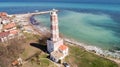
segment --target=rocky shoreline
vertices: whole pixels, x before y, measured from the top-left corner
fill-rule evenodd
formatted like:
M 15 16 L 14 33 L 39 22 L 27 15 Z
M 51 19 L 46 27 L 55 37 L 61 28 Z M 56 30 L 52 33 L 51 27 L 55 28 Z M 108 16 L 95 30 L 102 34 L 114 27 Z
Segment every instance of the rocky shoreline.
M 120 51 L 116 51 L 112 52 L 108 50 L 104 50 L 98 47 L 89 45 L 82 43 L 76 41 L 76 40 L 68 38 L 64 36 L 64 41 L 68 42 L 67 43 L 76 45 L 81 47 L 82 48 L 83 48 L 87 51 L 91 52 L 99 56 L 106 58 L 115 62 L 119 64 L 120 64 Z M 31 26 L 27 28 L 31 28 L 32 31 L 34 31 L 30 33 L 41 35 L 45 35 L 44 36 L 48 34 L 49 32 L 50 34 L 50 30 L 46 27 L 42 25 L 39 21 L 35 20 L 34 16 L 36 15 L 23 14 L 19 14 L 18 16 L 23 17 L 23 15 L 26 19 L 27 21 L 28 22 L 23 24 L 28 24 L 28 25 L 23 25 L 23 27 L 27 27 L 29 24 L 29 26 Z
M 108 50 L 104 50 L 98 47 L 84 44 L 85 43 L 80 43 L 76 41 L 73 39 L 71 39 L 64 37 L 64 41 L 65 41 L 71 44 L 77 45 L 83 48 L 87 51 L 91 52 L 97 55 L 111 60 L 119 64 L 120 64 L 120 52 L 118 51 L 112 52 Z M 48 27 L 43 26 L 39 23 L 37 22 L 40 22 L 36 20 L 35 21 L 34 16 L 31 17 L 32 20 L 31 23 L 33 26 L 33 28 L 34 26 L 37 30 L 38 28 L 41 33 L 50 33 L 49 29 L 46 28 Z M 32 21 L 34 20 L 36 23 L 33 23 Z

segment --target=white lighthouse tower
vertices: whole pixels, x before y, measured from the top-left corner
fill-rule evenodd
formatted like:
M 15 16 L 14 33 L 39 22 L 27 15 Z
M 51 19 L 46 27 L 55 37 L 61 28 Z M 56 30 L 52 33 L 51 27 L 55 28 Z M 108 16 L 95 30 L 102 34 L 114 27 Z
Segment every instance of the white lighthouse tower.
M 50 15 L 51 25 L 51 37 L 48 41 L 47 39 L 47 49 L 50 54 L 51 52 L 58 49 L 60 45 L 63 45 L 63 39 L 60 38 L 59 35 L 58 20 L 57 10 L 53 9 L 51 13 L 50 11 Z
M 50 13 L 51 27 L 51 35 L 50 39 L 47 40 L 47 49 L 50 54 L 50 57 L 53 61 L 58 62 L 58 61 L 63 59 L 64 57 L 68 55 L 68 47 L 67 46 L 63 44 L 63 39 L 59 37 L 59 32 L 58 21 L 57 10 L 53 9 Z
M 58 23 L 58 19 L 57 14 L 55 9 L 53 9 L 53 10 L 50 14 L 51 26 L 51 30 L 52 34 L 50 35 L 52 35 L 51 40 L 55 42 L 59 40 L 59 34 Z

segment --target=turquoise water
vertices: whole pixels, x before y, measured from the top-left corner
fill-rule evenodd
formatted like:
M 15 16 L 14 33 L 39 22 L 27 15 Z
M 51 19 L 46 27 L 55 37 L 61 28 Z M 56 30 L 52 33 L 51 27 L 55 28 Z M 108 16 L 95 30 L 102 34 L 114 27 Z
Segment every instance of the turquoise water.
M 116 32 L 113 30 L 108 29 L 106 26 L 116 27 L 118 27 L 119 30 L 119 26 L 118 25 L 109 15 L 105 14 L 97 14 L 87 13 L 83 13 L 72 11 L 64 10 L 60 12 L 59 13 L 59 22 L 60 32 L 67 37 L 72 38 L 80 42 L 87 43 L 85 44 L 97 46 L 102 48 L 105 49 L 112 49 L 114 47 L 120 47 L 120 36 L 116 36 L 115 34 L 119 34 L 119 32 Z M 35 19 L 39 21 L 49 28 L 50 26 L 50 24 L 49 15 L 37 15 L 39 16 L 35 16 Z M 103 25 L 107 25 L 105 26 Z

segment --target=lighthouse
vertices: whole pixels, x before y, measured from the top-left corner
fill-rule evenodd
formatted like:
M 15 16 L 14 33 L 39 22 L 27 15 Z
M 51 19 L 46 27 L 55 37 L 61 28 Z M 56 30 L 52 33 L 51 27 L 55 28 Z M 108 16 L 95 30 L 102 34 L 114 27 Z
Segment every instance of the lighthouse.
M 59 60 L 64 58 L 68 53 L 68 47 L 64 45 L 63 40 L 59 35 L 59 29 L 58 24 L 59 26 L 58 21 L 58 17 L 57 10 L 53 9 L 50 13 L 50 17 L 51 25 L 50 27 L 51 31 L 51 36 L 47 41 L 47 50 L 50 54 L 50 58 L 54 61 L 57 62 Z
M 55 42 L 59 40 L 59 34 L 58 21 L 58 16 L 55 9 L 54 8 L 52 12 L 50 12 L 50 16 L 51 26 L 51 33 L 52 31 L 51 35 L 51 37 L 52 35 L 51 40 Z
M 54 51 L 57 50 L 59 46 L 63 44 L 63 39 L 59 37 L 59 33 L 58 20 L 57 10 L 53 9 L 50 13 L 51 29 L 51 36 L 47 41 L 47 49 L 50 54 L 53 50 Z

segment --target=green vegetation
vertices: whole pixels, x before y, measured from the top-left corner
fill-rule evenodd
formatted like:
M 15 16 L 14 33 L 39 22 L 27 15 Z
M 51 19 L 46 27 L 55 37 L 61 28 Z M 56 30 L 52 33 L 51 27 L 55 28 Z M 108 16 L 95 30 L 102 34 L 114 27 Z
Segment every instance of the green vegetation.
M 39 51 L 35 49 L 31 47 L 30 47 L 26 49 L 24 53 L 22 53 L 21 57 L 24 58 L 31 58 L 27 60 L 28 62 L 21 67 L 31 67 L 29 66 L 34 67 L 58 67 L 46 57 L 48 57 L 48 54 L 43 52 L 40 50 Z M 40 53 L 38 54 L 37 55 L 38 52 Z M 29 50 L 29 51 L 28 52 L 28 50 Z M 31 53 L 32 52 L 34 53 Z M 31 54 L 32 54 L 32 55 L 31 56 Z M 36 53 L 35 53 L 35 52 L 36 52 Z
M 46 58 L 40 58 L 41 62 L 40 67 L 58 67 L 56 65 Z
M 66 57 L 65 61 L 69 63 L 71 66 L 72 67 L 118 67 L 116 63 L 102 57 L 96 55 L 92 53 L 86 51 L 82 48 L 80 48 L 76 46 L 69 46 L 69 56 Z
M 24 51 L 24 47 L 22 46 L 26 45 L 24 43 L 24 39 L 22 37 L 18 38 L 16 36 L 16 38 L 8 40 L 8 41 L 1 44 L 0 42 L 0 67 L 14 67 L 10 65 L 12 64 L 11 63 L 19 57 L 19 53 L 20 54 Z M 21 45 L 21 43 L 22 43 L 22 44 Z
M 101 57 L 89 52 L 85 51 L 85 49 L 81 48 L 78 47 L 78 46 L 74 46 L 74 45 L 68 45 L 69 46 L 69 56 L 66 57 L 65 60 L 66 62 L 70 64 L 71 67 L 118 67 L 117 64 L 115 62 L 113 62 L 107 59 L 105 59 L 106 58 Z M 41 51 L 41 54 L 39 55 L 40 64 L 38 64 L 36 61 L 31 61 L 26 64 L 27 66 L 29 65 L 33 67 L 43 67 L 44 66 L 44 67 L 56 67 L 56 66 L 54 66 L 55 64 L 51 62 L 47 57 L 48 55 L 41 50 L 36 50 L 36 48 L 34 48 L 32 46 L 30 46 L 25 50 L 27 52 L 23 53 L 23 56 L 28 56 L 30 52 L 30 53 L 32 52 L 35 53 L 36 51 Z M 35 42 L 38 43 L 38 45 L 44 45 L 45 42 L 46 42 L 46 38 L 42 38 L 43 40 L 41 40 L 41 42 L 38 43 L 38 41 L 37 41 L 39 39 L 40 36 L 35 35 L 33 36 L 33 35 L 30 35 L 28 36 L 28 34 L 26 36 L 27 36 L 27 40 L 29 41 L 29 40 L 35 40 L 31 42 Z M 23 67 L 26 67 L 26 66 L 23 66 Z M 41 43 L 41 44 L 39 44 L 39 43 Z M 31 63 L 32 65 L 30 65 Z M 33 38 L 33 37 L 35 37 Z M 43 43 L 42 42 L 43 42 Z
M 25 37 L 25 41 L 31 41 L 29 40 L 39 41 L 37 40 L 41 37 L 39 35 L 35 35 L 30 33 L 23 33 L 26 38 Z
M 58 67 L 46 57 L 48 57 L 48 54 L 41 50 L 39 47 L 41 43 L 41 42 L 38 41 L 40 37 L 39 35 L 36 35 L 28 33 L 24 33 L 25 37 L 26 36 L 24 40 L 26 44 L 25 46 L 25 50 L 23 52 L 20 56 L 22 59 L 26 60 L 27 63 L 23 64 L 23 66 L 21 67 Z
M 2 67 L 7 67 L 9 66 L 4 66 L 4 65 L 8 65 L 12 63 L 10 62 L 18 58 L 18 54 L 23 60 L 25 60 L 29 58 L 31 59 L 29 60 L 24 64 L 23 65 L 22 67 L 57 67 L 56 64 L 55 64 L 47 58 L 48 56 L 49 55 L 42 50 L 45 49 L 45 45 L 47 37 L 46 39 L 45 37 L 40 41 L 37 40 L 41 37 L 39 35 L 35 35 L 27 33 L 24 33 L 25 37 L 26 38 L 21 39 L 18 41 L 17 39 L 10 41 L 10 44 L 12 44 L 8 46 L 4 48 L 4 47 L 1 47 L 0 53 L 4 53 L 3 56 L 0 56 L 1 57 L 0 62 L 1 65 L 2 63 Z M 77 46 L 72 45 L 68 45 L 69 47 L 69 54 L 65 59 L 66 62 L 70 64 L 71 67 L 118 67 L 116 63 L 102 57 L 96 55 L 92 53 L 86 51 L 82 48 L 80 48 Z M 10 59 L 11 57 L 11 59 L 8 63 L 7 60 L 8 58 Z M 36 55 L 37 52 L 40 52 L 37 56 Z M 11 52 L 6 52 L 9 50 Z M 19 49 L 18 51 L 18 48 L 16 48 L 19 47 Z M 7 51 L 5 51 L 6 48 Z M 19 51 L 20 51 L 21 52 L 17 52 Z M 16 47 L 14 46 L 18 46 Z M 13 48 L 11 49 L 9 48 Z M 7 64 L 5 63 L 7 62 Z M 14 48 L 14 51 L 13 49 Z M 4 52 L 3 50 L 4 49 Z M 10 53 L 12 54 L 9 54 Z
M 37 55 L 30 58 L 29 62 L 27 64 L 27 67 L 28 67 L 32 66 L 30 67 L 58 67 L 46 57 L 49 56 L 45 53 L 41 53 Z M 23 67 L 26 67 L 26 65 L 23 65 Z M 29 66 L 28 65 L 31 65 Z

